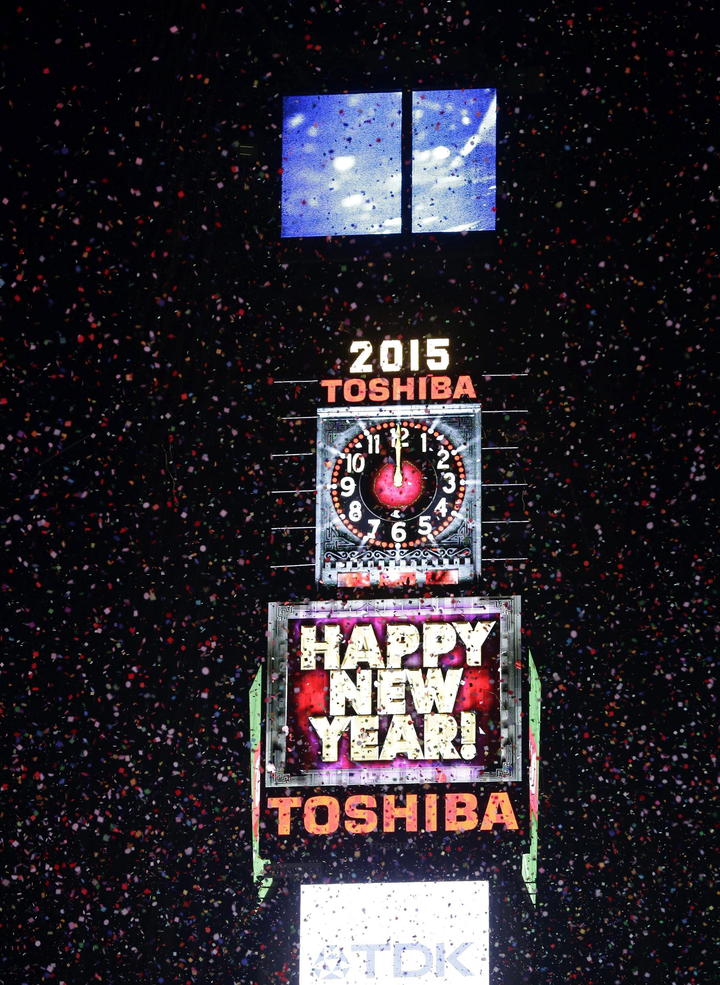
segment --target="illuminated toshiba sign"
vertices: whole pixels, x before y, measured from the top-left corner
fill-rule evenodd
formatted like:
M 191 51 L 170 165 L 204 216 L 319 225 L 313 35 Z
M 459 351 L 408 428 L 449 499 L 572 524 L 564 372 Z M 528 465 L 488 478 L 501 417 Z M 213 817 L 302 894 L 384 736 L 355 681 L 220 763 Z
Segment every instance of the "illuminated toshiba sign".
M 520 779 L 519 603 L 517 599 L 454 598 L 450 599 L 393 599 L 270 605 L 270 653 L 266 771 L 266 786 L 369 785 L 379 783 L 444 783 Z
M 386 794 L 380 796 L 365 794 L 352 795 L 343 800 L 330 795 L 300 796 L 276 796 L 267 798 L 267 812 L 275 817 L 274 830 L 281 836 L 292 834 L 294 826 L 301 822 L 305 832 L 314 835 L 333 835 L 341 828 L 351 834 L 366 835 L 377 831 L 384 833 L 402 830 L 409 832 L 457 832 L 477 830 L 492 831 L 496 828 L 514 831 L 519 827 L 508 792 L 493 792 L 480 799 L 472 792 L 448 792 L 442 797 L 435 793 L 418 794 L 409 793 L 404 797 Z

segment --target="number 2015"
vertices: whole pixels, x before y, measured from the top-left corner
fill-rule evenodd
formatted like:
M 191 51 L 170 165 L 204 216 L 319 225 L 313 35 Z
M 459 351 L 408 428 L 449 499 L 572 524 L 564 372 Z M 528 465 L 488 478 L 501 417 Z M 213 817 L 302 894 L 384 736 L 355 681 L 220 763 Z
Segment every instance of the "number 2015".
M 386 340 L 380 343 L 377 354 L 379 369 L 385 372 L 401 372 L 406 366 L 411 371 L 421 370 L 421 360 L 427 370 L 446 370 L 449 365 L 449 338 L 429 338 L 424 340 L 413 339 L 406 342 L 398 340 Z M 366 374 L 374 372 L 373 354 L 374 344 L 368 341 L 359 340 L 350 343 L 350 355 L 357 355 L 350 367 L 350 373 Z

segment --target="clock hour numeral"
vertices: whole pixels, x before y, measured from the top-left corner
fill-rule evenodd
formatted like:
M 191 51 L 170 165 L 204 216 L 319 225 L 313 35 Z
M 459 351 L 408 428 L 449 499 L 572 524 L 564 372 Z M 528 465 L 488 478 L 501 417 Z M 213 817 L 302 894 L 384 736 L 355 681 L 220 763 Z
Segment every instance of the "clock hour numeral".
M 376 433 L 367 435 L 367 442 L 368 454 L 379 454 L 380 448 L 380 435 Z
M 448 510 L 447 500 L 444 497 L 439 500 L 434 508 L 433 512 L 438 514 L 443 517 L 443 518 L 447 516 Z
M 399 439 L 402 448 L 407 448 L 409 443 L 409 430 L 405 427 L 391 427 L 391 443 L 394 448 L 397 444 L 398 440 L 398 429 L 399 431 Z
M 430 536 L 432 533 L 432 528 L 431 517 L 427 515 L 420 516 L 419 522 L 418 531 L 421 536 Z
M 348 513 L 349 519 L 353 522 L 357 522 L 361 520 L 362 516 L 362 508 L 359 500 L 353 500 L 349 506 Z
M 396 543 L 401 543 L 405 540 L 407 535 L 405 522 L 398 521 L 393 523 L 391 529 L 391 534 L 392 540 Z
M 351 476 L 343 476 L 339 481 L 341 496 L 348 497 L 354 493 L 356 488 L 356 482 Z
M 360 453 L 353 453 L 346 456 L 345 461 L 347 473 L 363 473 L 365 466 L 365 456 Z
M 375 538 L 380 527 L 381 523 L 380 519 L 373 518 L 368 520 L 369 534 L 369 538 Z
M 428 437 L 427 432 L 422 431 L 420 435 L 421 441 L 421 449 L 423 453 L 426 453 L 428 449 Z
M 443 482 L 441 490 L 447 494 L 451 494 L 456 490 L 457 482 L 455 474 L 451 472 L 442 472 L 441 477 Z
M 438 465 L 441 470 L 445 469 L 447 467 L 450 457 L 449 451 L 445 448 L 441 447 L 438 451 Z

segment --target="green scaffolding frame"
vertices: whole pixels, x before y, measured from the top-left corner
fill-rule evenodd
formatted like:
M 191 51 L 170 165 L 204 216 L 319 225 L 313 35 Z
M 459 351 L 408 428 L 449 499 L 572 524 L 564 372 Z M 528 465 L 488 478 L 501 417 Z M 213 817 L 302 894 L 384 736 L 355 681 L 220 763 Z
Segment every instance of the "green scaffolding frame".
M 539 817 L 540 757 L 541 715 L 541 687 L 540 680 L 534 660 L 530 651 L 528 655 L 529 675 L 529 698 L 528 702 L 530 765 L 529 791 L 530 807 L 530 840 L 529 851 L 522 856 L 521 869 L 523 879 L 533 905 L 537 904 L 538 837 Z M 535 803 L 531 794 L 531 786 L 533 782 L 533 764 L 534 769 Z
M 260 773 L 262 758 L 261 742 L 262 736 L 262 668 L 259 667 L 249 691 L 250 757 L 251 822 L 252 840 L 252 858 L 253 878 L 258 897 L 258 903 L 262 903 L 270 890 L 274 879 L 265 873 L 268 861 L 261 857 L 259 832 L 260 824 Z

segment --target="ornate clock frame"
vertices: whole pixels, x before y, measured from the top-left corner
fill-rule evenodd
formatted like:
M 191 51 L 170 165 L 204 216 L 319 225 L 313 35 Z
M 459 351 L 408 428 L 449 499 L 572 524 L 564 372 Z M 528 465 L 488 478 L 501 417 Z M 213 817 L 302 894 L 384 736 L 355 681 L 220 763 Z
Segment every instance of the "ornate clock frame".
M 416 404 L 373 407 L 344 406 L 319 409 L 317 425 L 316 518 L 316 579 L 318 583 L 331 586 L 350 587 L 450 585 L 477 579 L 481 568 L 481 412 L 479 404 Z M 441 429 L 462 456 L 465 473 L 465 495 L 457 516 L 437 538 L 436 542 L 410 547 L 403 546 L 387 547 L 361 543 L 341 521 L 333 502 L 330 478 L 333 469 L 326 464 L 341 457 L 345 446 L 360 430 L 398 419 L 426 420 L 432 429 Z

